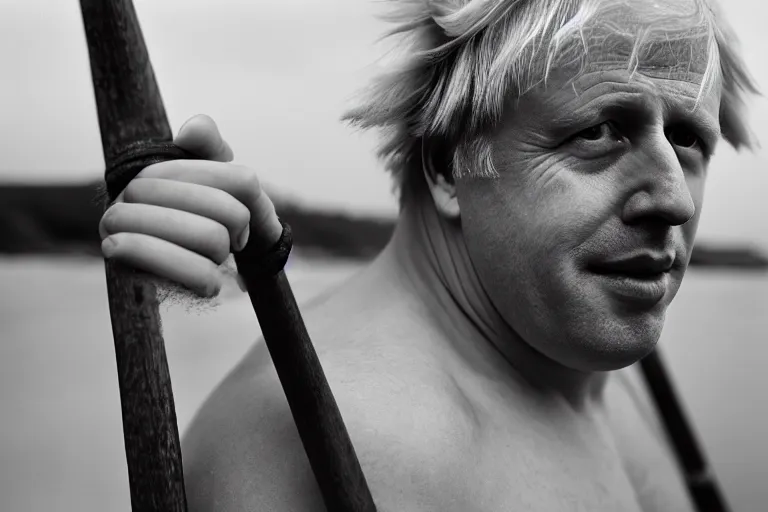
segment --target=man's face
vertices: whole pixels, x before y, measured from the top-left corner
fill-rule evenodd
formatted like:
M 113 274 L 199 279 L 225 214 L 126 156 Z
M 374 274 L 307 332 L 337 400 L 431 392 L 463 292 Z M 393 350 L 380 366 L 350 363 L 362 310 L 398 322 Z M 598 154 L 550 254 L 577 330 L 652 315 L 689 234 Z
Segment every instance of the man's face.
M 705 93 L 694 111 L 700 87 L 695 71 L 703 72 L 704 62 L 682 63 L 672 58 L 660 68 L 658 58 L 629 75 L 625 52 L 603 48 L 590 48 L 590 67 L 576 77 L 564 72 L 551 76 L 546 85 L 528 93 L 508 108 L 502 123 L 492 136 L 494 163 L 501 177 L 491 179 L 465 177 L 456 181 L 463 233 L 479 278 L 501 316 L 532 347 L 565 366 L 586 371 L 618 369 L 632 363 L 651 351 L 660 336 L 666 309 L 677 292 L 690 257 L 702 203 L 708 160 L 719 137 L 719 87 Z

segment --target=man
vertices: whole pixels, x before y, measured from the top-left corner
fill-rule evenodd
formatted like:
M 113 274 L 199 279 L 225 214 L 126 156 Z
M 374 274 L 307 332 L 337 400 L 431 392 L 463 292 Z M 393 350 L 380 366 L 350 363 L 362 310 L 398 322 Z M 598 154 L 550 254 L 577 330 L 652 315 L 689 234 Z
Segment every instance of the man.
M 363 127 L 384 127 L 388 137 L 382 152 L 401 190 L 401 214 L 390 244 L 365 270 L 302 312 L 380 511 L 406 512 L 539 511 L 689 511 L 693 508 L 657 421 L 627 368 L 652 350 L 660 335 L 666 309 L 676 293 L 688 263 L 700 213 L 708 163 L 721 136 L 737 147 L 750 144 L 739 111 L 742 93 L 754 91 L 721 18 L 707 2 L 696 0 L 511 0 L 435 2 L 402 1 L 397 31 L 412 35 L 408 62 L 377 81 L 363 105 L 346 117 Z M 267 248 L 279 237 L 280 227 L 269 199 L 259 188 L 256 171 L 229 163 L 234 156 L 209 117 L 194 117 L 181 130 L 175 142 L 204 159 L 161 163 L 146 168 L 104 215 L 101 226 L 104 254 L 168 278 L 208 296 L 217 294 L 221 279 L 216 267 L 249 239 Z M 320 511 L 324 508 L 265 345 L 258 342 L 206 401 L 187 434 L 183 450 L 191 511 Z

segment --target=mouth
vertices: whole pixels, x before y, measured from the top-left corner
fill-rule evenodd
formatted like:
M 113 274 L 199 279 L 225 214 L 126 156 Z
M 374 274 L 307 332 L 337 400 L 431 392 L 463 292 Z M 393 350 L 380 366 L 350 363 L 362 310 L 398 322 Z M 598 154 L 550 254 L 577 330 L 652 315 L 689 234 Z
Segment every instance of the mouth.
M 631 257 L 594 263 L 588 266 L 588 270 L 597 277 L 610 292 L 623 300 L 647 306 L 653 306 L 665 297 L 669 289 L 671 279 L 670 275 L 675 261 L 674 256 L 667 254 L 660 254 L 644 253 Z

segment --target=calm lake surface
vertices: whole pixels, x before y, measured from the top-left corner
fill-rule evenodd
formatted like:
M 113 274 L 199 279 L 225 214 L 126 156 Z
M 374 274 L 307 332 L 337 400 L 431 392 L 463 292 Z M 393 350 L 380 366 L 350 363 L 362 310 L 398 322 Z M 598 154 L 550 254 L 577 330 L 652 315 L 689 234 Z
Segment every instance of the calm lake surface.
M 113 347 L 102 260 L 92 257 L 0 257 L 0 498 L 0 510 L 7 512 L 71 511 L 126 512 L 130 510 Z M 768 360 L 768 274 L 762 273 L 691 270 L 670 312 L 662 342 L 664 355 L 734 511 L 741 512 L 765 512 L 768 501 L 768 447 L 764 440 L 768 429 L 768 379 L 765 365 Z M 181 306 L 163 306 L 163 324 L 180 428 L 183 432 L 202 400 L 256 339 L 260 330 L 247 297 L 230 282 L 221 294 L 218 308 L 188 312 Z M 293 258 L 287 271 L 300 304 L 349 276 L 360 264 L 331 260 L 301 258 L 300 254 Z

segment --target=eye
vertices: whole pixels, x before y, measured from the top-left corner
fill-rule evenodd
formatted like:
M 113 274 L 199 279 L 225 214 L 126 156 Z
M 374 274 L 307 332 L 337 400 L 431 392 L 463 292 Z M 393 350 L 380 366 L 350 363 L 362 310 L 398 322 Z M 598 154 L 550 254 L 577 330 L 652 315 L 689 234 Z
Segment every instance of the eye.
M 602 123 L 581 131 L 574 137 L 589 141 L 598 141 L 604 137 L 611 137 L 614 133 L 612 126 L 607 122 Z
M 582 130 L 575 134 L 569 141 L 570 148 L 577 153 L 579 157 L 588 159 L 595 158 L 600 158 L 623 148 L 626 140 L 621 134 L 612 122 L 604 122 Z
M 706 147 L 701 137 L 698 136 L 694 130 L 686 126 L 680 125 L 669 127 L 666 133 L 668 139 L 673 145 L 687 149 L 697 149 L 706 155 Z

